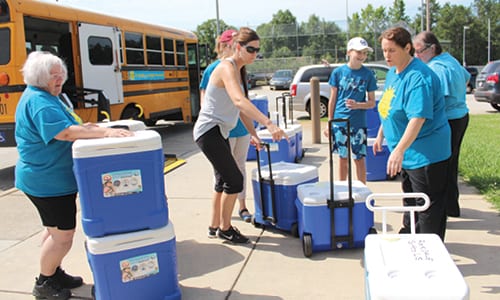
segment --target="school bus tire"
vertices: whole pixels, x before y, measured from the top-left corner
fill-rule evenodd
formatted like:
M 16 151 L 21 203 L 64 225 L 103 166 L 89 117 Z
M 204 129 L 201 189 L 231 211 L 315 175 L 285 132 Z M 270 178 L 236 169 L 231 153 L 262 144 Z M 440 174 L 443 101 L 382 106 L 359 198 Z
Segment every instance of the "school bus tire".
M 144 119 L 143 114 L 141 117 L 142 110 L 135 106 L 131 105 L 129 106 L 127 106 L 122 112 L 120 119 L 130 119 L 144 121 Z

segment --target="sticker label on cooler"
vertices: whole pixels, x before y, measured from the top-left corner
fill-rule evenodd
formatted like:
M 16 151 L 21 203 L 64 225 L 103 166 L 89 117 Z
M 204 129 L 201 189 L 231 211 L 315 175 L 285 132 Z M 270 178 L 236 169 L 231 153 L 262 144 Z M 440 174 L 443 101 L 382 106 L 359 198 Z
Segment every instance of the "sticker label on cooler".
M 101 180 L 103 188 L 103 196 L 106 198 L 120 196 L 137 193 L 141 193 L 143 190 L 141 170 L 137 169 L 138 170 L 125 170 L 105 173 L 101 175 Z
M 122 282 L 124 283 L 145 278 L 159 273 L 159 269 L 158 258 L 156 253 L 147 254 L 126 259 L 120 261 L 120 267 L 122 278 Z
M 274 142 L 270 142 L 272 143 L 269 143 L 269 148 L 270 152 L 278 152 L 279 150 L 279 143 Z

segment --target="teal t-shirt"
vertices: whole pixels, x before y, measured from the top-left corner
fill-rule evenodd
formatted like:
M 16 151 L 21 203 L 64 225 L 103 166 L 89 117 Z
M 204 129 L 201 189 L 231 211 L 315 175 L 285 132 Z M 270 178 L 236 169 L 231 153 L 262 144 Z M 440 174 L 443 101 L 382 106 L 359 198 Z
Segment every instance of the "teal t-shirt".
M 346 64 L 333 70 L 329 80 L 329 85 L 338 89 L 334 118 L 348 118 L 352 127 L 357 128 L 367 128 L 366 110 L 362 109 L 356 109 L 352 110 L 346 107 L 346 99 L 352 99 L 358 102 L 366 102 L 366 93 L 377 90 L 377 81 L 372 71 L 364 66 L 356 70 L 352 69 Z
M 458 119 L 464 117 L 468 112 L 468 108 L 466 102 L 466 88 L 467 82 L 470 78 L 470 73 L 452 56 L 447 51 L 439 55 L 434 57 L 428 62 L 428 66 L 434 71 L 439 78 L 445 99 L 446 110 L 447 118 L 451 120 L 454 119 Z
M 78 118 L 71 109 L 63 104 L 58 98 L 39 88 L 28 86 L 23 93 L 16 109 L 16 117 L 15 135 L 19 157 L 15 170 L 15 186 L 20 190 L 28 194 L 39 197 L 50 197 L 66 195 L 77 192 L 77 186 L 73 171 L 72 148 L 72 142 L 55 140 L 55 136 L 68 127 L 79 123 Z
M 387 74 L 386 81 L 382 97 L 378 105 L 378 109 L 385 138 L 391 151 L 396 147 L 404 133 L 411 118 L 425 118 L 425 121 L 415 140 L 405 152 L 402 167 L 406 169 L 415 169 L 448 159 L 451 154 L 451 132 L 445 112 L 445 105 L 440 83 L 436 74 L 420 60 L 414 58 L 402 73 L 396 74 L 393 66 Z

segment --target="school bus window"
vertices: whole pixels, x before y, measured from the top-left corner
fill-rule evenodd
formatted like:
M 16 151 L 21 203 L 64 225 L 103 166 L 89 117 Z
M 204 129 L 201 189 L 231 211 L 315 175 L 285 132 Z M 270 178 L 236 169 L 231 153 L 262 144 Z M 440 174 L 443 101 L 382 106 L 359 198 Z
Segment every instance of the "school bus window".
M 147 51 L 148 65 L 162 65 L 161 43 L 161 41 L 160 37 L 146 36 L 146 47 Z
M 165 64 L 169 66 L 173 66 L 175 65 L 175 61 L 174 44 L 173 40 L 165 38 L 163 41 L 164 45 L 165 57 Z
M 0 23 L 5 23 L 10 21 L 9 7 L 5 0 L 0 0 Z
M 3 65 L 9 63 L 10 59 L 10 29 L 8 28 L 0 28 L 0 65 Z
M 186 65 L 186 57 L 184 45 L 184 41 L 176 41 L 177 59 L 177 65 L 184 66 Z
M 126 58 L 128 64 L 133 64 L 144 65 L 145 61 L 144 60 L 144 49 L 142 35 L 143 34 L 126 32 L 125 35 Z
M 111 65 L 113 62 L 112 41 L 108 38 L 104 37 L 98 37 L 92 36 L 88 38 L 88 47 L 90 63 L 93 65 Z

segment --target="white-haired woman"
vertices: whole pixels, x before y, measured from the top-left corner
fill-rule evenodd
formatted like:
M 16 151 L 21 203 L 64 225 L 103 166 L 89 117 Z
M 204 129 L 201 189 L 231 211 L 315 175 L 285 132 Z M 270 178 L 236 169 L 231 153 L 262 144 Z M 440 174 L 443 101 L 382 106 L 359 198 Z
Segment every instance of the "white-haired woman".
M 40 274 L 35 283 L 33 296 L 43 299 L 67 299 L 71 297 L 71 289 L 81 286 L 83 282 L 81 277 L 68 275 L 60 268 L 63 259 L 71 248 L 76 225 L 76 206 L 77 186 L 73 171 L 72 142 L 78 139 L 86 138 L 119 137 L 132 136 L 131 131 L 99 127 L 94 124 L 84 124 L 71 108 L 62 103 L 58 97 L 67 78 L 67 68 L 60 58 L 47 52 L 31 52 L 22 69 L 24 80 L 27 85 L 16 109 L 16 122 L 15 135 L 19 156 L 15 171 L 15 186 L 26 194 L 38 210 L 45 231 L 42 238 L 40 261 Z

